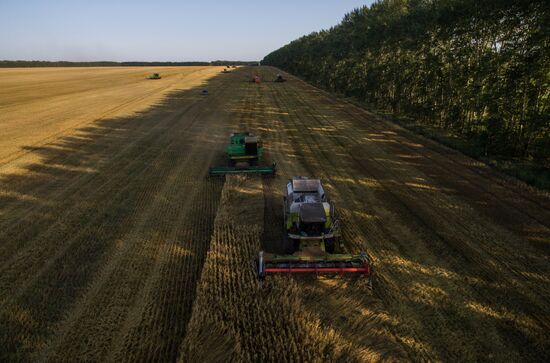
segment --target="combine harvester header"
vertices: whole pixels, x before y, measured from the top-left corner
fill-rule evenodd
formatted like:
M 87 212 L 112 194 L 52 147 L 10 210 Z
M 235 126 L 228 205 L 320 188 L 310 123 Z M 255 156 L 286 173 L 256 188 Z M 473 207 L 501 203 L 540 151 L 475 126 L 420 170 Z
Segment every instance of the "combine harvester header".
M 372 273 L 370 262 L 365 254 L 356 255 L 346 254 L 328 254 L 322 257 L 304 256 L 286 255 L 266 254 L 261 250 L 258 259 L 258 277 L 263 280 L 268 274 L 281 273 L 362 273 L 369 277 Z
M 274 162 L 273 164 L 264 166 L 245 166 L 241 167 L 237 166 L 233 167 L 227 166 L 222 166 L 214 167 L 210 168 L 209 172 L 211 176 L 220 176 L 228 174 L 252 174 L 271 175 L 275 175 L 276 165 Z

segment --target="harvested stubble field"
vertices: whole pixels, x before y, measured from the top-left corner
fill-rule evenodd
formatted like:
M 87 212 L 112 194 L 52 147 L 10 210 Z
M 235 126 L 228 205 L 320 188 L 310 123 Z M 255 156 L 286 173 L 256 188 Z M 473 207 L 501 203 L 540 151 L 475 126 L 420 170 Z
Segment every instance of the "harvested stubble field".
M 213 77 L 221 68 L 173 68 L 162 81 L 143 81 L 152 68 L 14 70 L 9 76 L 12 92 L 0 91 L 0 156 L 4 162 L 0 171 L 0 360 L 210 361 L 308 361 L 442 360 L 549 361 L 550 197 L 491 171 L 487 167 L 335 98 L 288 75 L 288 83 L 249 84 L 246 79 L 255 71 L 268 81 L 279 71 L 271 68 L 243 68 Z M 255 278 L 252 261 L 258 249 L 281 251 L 282 186 L 292 175 L 310 175 L 322 178 L 341 215 L 345 242 L 342 248 L 351 252 L 368 251 L 376 268 L 373 293 L 359 277 L 274 276 L 260 286 Z M 207 178 L 207 167 L 217 159 L 231 130 L 248 129 L 261 135 L 269 158 L 278 162 L 278 175 L 273 178 L 245 177 Z M 201 97 L 198 87 L 208 87 L 210 95 Z M 111 85 L 105 77 L 119 80 Z

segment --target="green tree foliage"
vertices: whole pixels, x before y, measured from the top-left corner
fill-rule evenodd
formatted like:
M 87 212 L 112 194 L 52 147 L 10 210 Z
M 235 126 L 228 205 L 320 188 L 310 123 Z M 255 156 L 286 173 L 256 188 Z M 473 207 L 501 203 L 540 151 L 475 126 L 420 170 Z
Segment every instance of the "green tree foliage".
M 468 139 L 482 149 L 485 154 L 536 160 L 546 165 L 550 164 L 550 2 L 542 0 L 381 0 L 368 7 L 359 8 L 346 15 L 340 24 L 326 31 L 316 32 L 298 39 L 266 56 L 262 64 L 274 65 L 304 78 L 326 89 L 361 100 L 378 109 L 413 118 L 425 124 L 443 128 Z

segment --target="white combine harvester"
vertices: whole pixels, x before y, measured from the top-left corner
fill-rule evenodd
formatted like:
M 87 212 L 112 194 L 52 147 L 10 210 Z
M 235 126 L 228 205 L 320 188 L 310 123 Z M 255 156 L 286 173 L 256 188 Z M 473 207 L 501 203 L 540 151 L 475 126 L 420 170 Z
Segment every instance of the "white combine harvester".
M 288 181 L 283 199 L 285 236 L 288 247 L 287 254 L 281 255 L 264 253 L 260 250 L 257 263 L 258 277 L 263 280 L 267 274 L 276 273 L 362 273 L 370 279 L 372 272 L 370 261 L 365 253 L 357 255 L 335 253 L 336 248 L 340 234 L 340 224 L 336 216 L 334 205 L 329 200 L 319 179 L 311 179 L 307 177 L 295 177 Z

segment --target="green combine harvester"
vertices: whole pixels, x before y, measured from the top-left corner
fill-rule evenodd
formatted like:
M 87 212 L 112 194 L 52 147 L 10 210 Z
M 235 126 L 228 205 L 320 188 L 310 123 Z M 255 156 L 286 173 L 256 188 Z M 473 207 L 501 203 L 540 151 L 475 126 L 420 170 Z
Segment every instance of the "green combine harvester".
M 152 75 L 148 76 L 148 79 L 156 80 L 157 79 L 161 79 L 161 77 L 159 73 L 153 73 Z
M 248 132 L 239 132 L 237 133 L 232 133 L 230 137 L 230 143 L 226 146 L 224 151 L 227 162 L 227 166 L 221 166 L 211 167 L 209 171 L 211 176 L 216 176 L 228 174 L 251 174 L 274 175 L 276 170 L 276 164 L 266 165 L 258 165 L 262 159 L 263 149 L 261 142 L 258 137 Z

